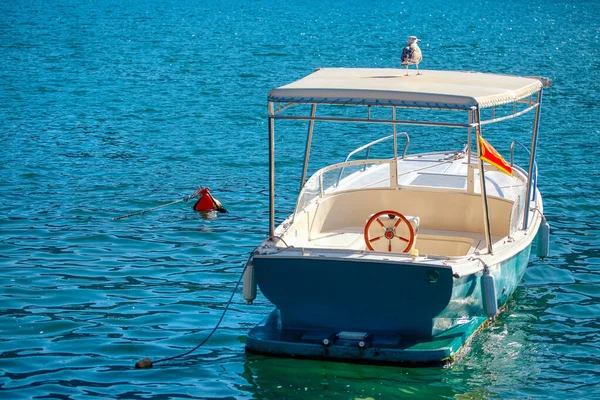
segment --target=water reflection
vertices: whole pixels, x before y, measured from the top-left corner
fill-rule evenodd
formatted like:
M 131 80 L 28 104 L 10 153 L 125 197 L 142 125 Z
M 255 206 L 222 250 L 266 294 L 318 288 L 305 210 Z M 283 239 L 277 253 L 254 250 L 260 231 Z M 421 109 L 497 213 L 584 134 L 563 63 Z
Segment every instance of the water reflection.
M 271 399 L 299 399 L 314 398 L 337 399 L 361 399 L 420 398 L 451 398 L 460 393 L 452 382 L 445 382 L 440 378 L 446 373 L 444 367 L 410 368 L 354 364 L 269 357 L 247 354 L 242 376 L 251 386 L 252 393 L 258 398 Z

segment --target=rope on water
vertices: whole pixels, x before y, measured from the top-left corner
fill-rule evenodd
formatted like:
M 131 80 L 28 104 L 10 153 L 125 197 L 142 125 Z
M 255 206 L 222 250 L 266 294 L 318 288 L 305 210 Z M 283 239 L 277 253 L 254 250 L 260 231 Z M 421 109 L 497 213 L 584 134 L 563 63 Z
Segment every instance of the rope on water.
M 139 361 L 135 364 L 135 369 L 145 369 L 152 368 L 154 363 L 155 364 L 187 356 L 195 351 L 206 343 L 216 331 L 219 327 L 223 320 L 225 315 L 229 308 L 236 292 L 243 279 L 245 273 L 252 260 L 255 253 L 261 245 L 254 248 L 251 252 L 237 282 L 225 307 L 216 325 L 204 339 L 196 346 L 190 350 L 180 354 L 158 360 L 153 362 L 150 358 L 145 358 Z M 279 239 L 287 246 L 271 254 L 277 253 L 286 249 L 291 248 L 280 236 L 272 236 L 270 240 Z
M 128 218 L 136 215 L 140 215 L 144 213 L 165 207 L 171 205 L 176 204 L 182 202 L 186 202 L 192 198 L 196 197 L 200 193 L 201 187 L 198 187 L 192 195 L 186 196 L 182 199 L 178 200 L 168 203 L 155 207 L 149 209 L 143 210 L 113 218 L 110 219 L 113 220 L 118 220 Z
M 173 356 L 165 358 L 152 362 L 149 358 L 145 358 L 139 361 L 135 365 L 135 369 L 143 369 L 152 368 L 154 363 L 155 364 L 179 358 L 184 357 L 192 353 L 205 344 L 216 331 L 219 327 L 223 320 L 225 315 L 229 308 L 233 300 L 233 298 L 239 286 L 243 279 L 245 271 L 248 267 L 256 249 L 259 247 L 257 246 L 250 254 L 246 263 L 241 273 L 237 283 L 232 291 L 231 295 L 216 325 L 206 337 L 196 346 L 190 350 L 186 352 Z
M 152 208 L 144 210 L 139 211 L 125 215 L 113 218 L 110 219 L 113 220 L 118 220 L 128 218 L 136 215 L 140 215 L 144 213 L 158 209 L 164 207 L 185 201 L 187 201 L 185 199 L 181 199 L 176 201 L 165 204 Z

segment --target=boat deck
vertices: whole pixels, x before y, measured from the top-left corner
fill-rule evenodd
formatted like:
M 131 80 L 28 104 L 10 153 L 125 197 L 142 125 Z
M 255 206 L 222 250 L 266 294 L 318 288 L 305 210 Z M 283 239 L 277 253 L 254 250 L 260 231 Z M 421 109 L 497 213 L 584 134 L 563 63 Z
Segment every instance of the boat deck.
M 370 160 L 347 162 L 328 167 L 316 173 L 306 185 L 301 198 L 299 212 L 294 218 L 295 229 L 280 234 L 288 244 L 297 247 L 367 251 L 364 235 L 365 224 L 373 214 L 386 210 L 397 212 L 416 222 L 412 226 L 415 232 L 413 249 L 419 250 L 419 254 L 456 257 L 479 253 L 487 247 L 483 231 L 482 208 L 478 164 L 468 164 L 467 156 L 460 152 L 438 152 L 412 155 L 398 160 Z M 493 242 L 509 235 L 518 221 L 522 206 L 526 179 L 519 170 L 511 177 L 493 168 L 486 171 L 485 179 L 490 212 Z M 398 241 L 380 241 L 374 251 L 405 252 L 410 251 Z M 390 185 L 390 179 L 395 179 L 389 170 L 396 164 L 397 186 Z M 408 229 L 402 237 L 409 238 Z M 318 187 L 326 187 L 320 194 Z

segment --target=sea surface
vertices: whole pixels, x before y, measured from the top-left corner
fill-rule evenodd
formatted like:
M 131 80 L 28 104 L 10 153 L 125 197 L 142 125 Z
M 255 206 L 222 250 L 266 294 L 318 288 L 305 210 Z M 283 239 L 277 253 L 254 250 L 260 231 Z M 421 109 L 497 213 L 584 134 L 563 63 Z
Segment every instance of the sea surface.
M 600 3 L 596 1 L 402 1 L 146 0 L 0 1 L 0 399 L 36 398 L 377 399 L 415 398 L 440 399 L 600 398 L 600 123 Z M 273 358 L 245 354 L 245 334 L 273 309 L 261 294 L 253 306 L 246 306 L 239 287 L 219 330 L 197 352 L 145 371 L 132 368 L 144 356 L 155 360 L 185 352 L 201 342 L 217 323 L 236 285 L 249 252 L 266 237 L 268 226 L 268 186 L 266 100 L 268 91 L 306 75 L 319 67 L 398 67 L 401 50 L 409 34 L 420 36 L 424 58 L 421 69 L 452 69 L 550 77 L 554 86 L 545 92 L 538 154 L 540 185 L 552 233 L 550 257 L 541 262 L 533 256 L 523 281 L 499 319 L 476 336 L 463 356 L 447 367 L 399 368 Z M 277 220 L 291 213 L 299 184 L 304 137 L 278 130 L 277 142 Z M 214 216 L 193 212 L 190 202 L 181 202 L 140 215 L 116 220 L 112 218 L 180 200 L 199 186 L 209 187 L 230 213 Z M 322 136 L 315 162 L 340 162 L 348 151 L 364 143 L 360 135 L 339 133 L 334 141 Z M 435 137 L 421 136 L 421 146 L 440 149 Z

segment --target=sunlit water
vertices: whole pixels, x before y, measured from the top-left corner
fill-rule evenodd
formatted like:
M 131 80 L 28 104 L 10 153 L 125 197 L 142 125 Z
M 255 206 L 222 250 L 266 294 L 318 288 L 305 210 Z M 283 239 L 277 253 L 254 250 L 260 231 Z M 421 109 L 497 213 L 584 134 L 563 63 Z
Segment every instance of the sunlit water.
M 600 396 L 600 243 L 599 236 L 600 144 L 597 117 L 600 100 L 600 8 L 597 1 L 559 2 L 540 1 L 474 2 L 468 8 L 439 0 L 362 2 L 306 1 L 302 5 L 271 1 L 7 1 L 0 3 L 0 386 L 1 398 L 167 397 L 222 398 L 361 398 L 386 399 L 417 395 L 423 398 L 591 398 Z M 397 67 L 402 44 L 411 33 L 422 37 L 423 67 L 549 76 L 555 84 L 545 95 L 539 152 L 540 184 L 552 233 L 552 254 L 544 263 L 533 258 L 524 279 L 499 320 L 476 336 L 465 356 L 446 368 L 409 369 L 269 358 L 244 354 L 245 333 L 273 308 L 263 296 L 247 307 L 238 292 L 220 330 L 195 354 L 145 371 L 132 368 L 143 356 L 156 359 L 182 353 L 199 343 L 216 323 L 234 288 L 249 251 L 265 237 L 268 224 L 266 92 L 310 73 L 316 67 Z M 277 131 L 278 166 L 289 176 L 278 175 L 278 220 L 291 212 L 298 185 L 304 138 Z M 208 217 L 192 211 L 190 203 L 180 203 L 142 215 L 113 222 L 114 217 L 181 199 L 199 185 L 209 186 L 231 213 Z M 313 153 L 316 161 L 338 162 L 348 151 L 321 137 L 321 150 Z M 357 134 L 346 137 L 356 147 L 364 142 Z

